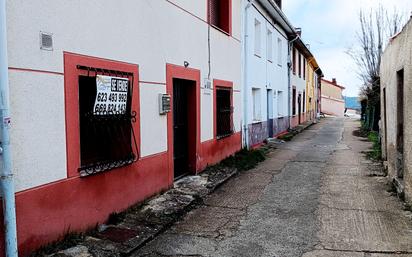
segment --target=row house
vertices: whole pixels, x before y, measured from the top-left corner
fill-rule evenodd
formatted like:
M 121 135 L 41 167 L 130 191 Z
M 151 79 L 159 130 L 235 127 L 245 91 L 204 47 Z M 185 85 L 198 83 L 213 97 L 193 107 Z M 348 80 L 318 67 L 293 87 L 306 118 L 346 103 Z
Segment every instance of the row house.
M 404 198 L 408 204 L 412 204 L 412 151 L 410 151 L 412 144 L 412 111 L 410 107 L 412 103 L 412 21 L 411 18 L 401 32 L 390 39 L 390 41 L 383 54 L 380 69 L 380 77 L 381 89 L 380 93 L 381 101 L 381 119 L 380 124 L 382 148 L 382 157 L 388 169 L 388 177 L 395 185 L 399 195 Z
M 17 230 L 20 253 L 23 257 L 31 250 L 59 238 L 68 231 L 82 231 L 106 221 L 110 213 L 122 211 L 129 206 L 171 187 L 175 179 L 186 174 L 194 174 L 241 149 L 241 0 L 197 0 L 121 1 L 109 0 L 99 5 L 94 1 L 49 1 L 41 9 L 38 2 L 6 0 L 9 79 L 13 126 L 11 137 L 16 196 Z
M 345 109 L 345 101 L 343 95 L 344 86 L 338 84 L 336 78 L 334 78 L 331 80 L 321 79 L 321 103 L 322 107 L 321 109 L 322 113 L 338 117 L 344 117 Z
M 265 0 L 252 1 L 254 2 L 245 1 L 244 24 L 243 83 L 242 89 L 243 93 L 243 144 L 249 148 L 258 146 L 268 139 L 282 134 L 302 123 L 315 120 L 317 116 L 316 112 L 319 94 L 317 90 L 320 80 L 323 75 L 313 55 L 300 37 L 300 30 L 294 28 L 281 10 L 281 1 L 274 2 Z
M 320 84 L 320 79 L 324 76 L 316 60 L 306 44 L 300 38 L 301 31 L 299 29 L 298 33 L 298 37 L 292 40 L 290 51 L 291 51 L 291 62 L 292 70 L 290 76 L 291 93 L 290 104 L 291 108 L 290 121 L 290 127 L 293 128 L 303 123 L 310 121 L 314 121 L 318 116 L 316 113 L 317 105 L 320 96 L 317 90 Z
M 253 147 L 307 120 L 313 121 L 319 108 L 319 95 L 316 87 L 322 73 L 312 54 L 281 10 L 281 1 L 265 0 L 196 0 L 120 1 L 108 0 L 101 4 L 91 1 L 49 1 L 41 9 L 38 2 L 18 0 L 0 0 L 0 9 L 5 7 L 6 33 L 8 52 L 7 65 L 12 121 L 11 138 L 19 251 L 22 256 L 61 237 L 65 233 L 83 231 L 106 221 L 111 213 L 119 212 L 173 186 L 175 180 L 188 174 L 195 174 L 246 147 Z M 4 246 L 1 241 L 0 252 L 1 257 Z
M 306 90 L 307 94 L 306 95 L 306 103 L 307 109 L 306 116 L 306 120 L 310 122 L 316 122 L 318 117 L 320 117 L 320 98 L 319 89 L 321 86 L 321 79 L 323 75 L 317 62 L 315 58 L 311 57 L 308 61 L 307 70 L 308 78 L 307 76 Z
M 271 1 L 255 1 L 253 5 L 246 1 L 245 12 L 244 51 L 244 64 L 243 97 L 244 110 L 243 114 L 244 128 L 244 144 L 248 147 L 255 147 L 262 143 L 268 138 L 273 137 L 285 131 L 289 128 L 289 107 L 288 103 L 289 99 L 288 62 L 289 40 L 294 34 L 294 29 L 287 20 L 277 5 L 271 5 Z

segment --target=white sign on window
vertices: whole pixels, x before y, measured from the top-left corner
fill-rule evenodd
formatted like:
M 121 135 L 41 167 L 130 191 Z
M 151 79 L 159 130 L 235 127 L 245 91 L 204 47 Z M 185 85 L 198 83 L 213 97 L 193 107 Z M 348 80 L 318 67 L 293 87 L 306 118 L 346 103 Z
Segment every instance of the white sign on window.
M 96 89 L 97 89 L 93 112 L 94 115 L 106 115 L 125 114 L 126 110 L 129 89 L 129 80 L 125 78 L 97 75 L 96 78 Z

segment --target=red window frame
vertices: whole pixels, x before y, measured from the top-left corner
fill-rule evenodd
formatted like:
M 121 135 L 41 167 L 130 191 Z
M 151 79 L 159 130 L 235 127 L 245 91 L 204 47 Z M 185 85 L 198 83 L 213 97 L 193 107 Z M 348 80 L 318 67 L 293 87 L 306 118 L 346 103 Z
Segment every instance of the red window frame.
M 230 98 L 232 111 L 231 116 L 231 122 L 233 125 L 233 82 L 224 80 L 214 79 L 213 81 L 213 85 L 214 103 L 213 107 L 214 127 L 214 138 L 217 139 L 218 139 L 217 132 L 217 105 L 216 92 L 217 88 L 228 88 L 231 92 Z M 235 131 L 233 131 L 232 136 L 234 132 Z M 233 128 L 232 128 L 233 130 L 235 129 Z
M 134 64 L 111 60 L 95 57 L 66 52 L 64 52 L 64 81 L 65 103 L 66 127 L 66 140 L 67 162 L 67 177 L 76 177 L 80 176 L 78 170 L 81 164 L 80 155 L 80 129 L 79 106 L 78 77 L 81 75 L 88 75 L 88 71 L 76 68 L 78 65 L 97 68 L 99 69 L 114 70 L 131 73 L 133 74 L 133 83 L 134 87 L 131 106 L 132 111 L 136 111 L 136 122 L 132 125 L 135 136 L 138 149 L 140 149 L 140 111 L 139 88 L 139 68 L 137 64 Z M 129 169 L 136 168 L 138 161 L 131 164 L 132 165 L 116 168 L 116 170 Z
M 226 34 L 231 35 L 232 33 L 232 0 L 207 0 L 207 20 L 209 25 L 221 31 Z M 218 9 L 219 10 L 215 10 L 214 7 Z

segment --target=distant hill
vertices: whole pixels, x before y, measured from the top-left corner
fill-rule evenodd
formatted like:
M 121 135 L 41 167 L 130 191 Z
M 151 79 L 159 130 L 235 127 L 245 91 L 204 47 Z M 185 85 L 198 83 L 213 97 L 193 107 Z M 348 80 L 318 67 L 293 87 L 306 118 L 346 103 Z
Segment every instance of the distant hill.
M 359 98 L 357 97 L 344 97 L 345 99 L 345 108 L 360 110 L 361 108 L 360 101 L 359 103 Z

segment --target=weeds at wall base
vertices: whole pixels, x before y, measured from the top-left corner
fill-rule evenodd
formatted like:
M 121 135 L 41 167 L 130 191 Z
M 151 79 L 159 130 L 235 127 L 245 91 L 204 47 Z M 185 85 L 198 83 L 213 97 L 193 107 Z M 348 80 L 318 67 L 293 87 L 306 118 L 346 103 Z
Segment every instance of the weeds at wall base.
M 239 172 L 249 170 L 257 166 L 261 162 L 265 160 L 269 149 L 262 146 L 260 149 L 250 150 L 243 149 L 235 154 L 227 158 L 215 165 L 207 167 L 203 172 L 220 173 L 224 173 L 224 170 L 235 169 Z M 85 241 L 88 236 L 98 236 L 100 226 L 97 225 L 85 233 L 78 233 L 70 232 L 70 228 L 60 239 L 45 246 L 30 255 L 29 257 L 45 256 L 74 247 Z M 158 192 L 160 193 L 144 201 L 138 203 L 121 212 L 115 212 L 110 214 L 106 222 L 103 226 L 109 225 L 113 226 L 122 223 L 130 213 L 138 213 L 145 204 L 164 192 Z M 184 210 L 172 219 L 176 220 L 196 206 L 196 200 L 193 205 Z

